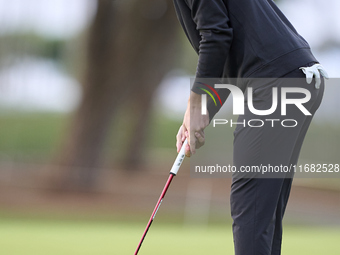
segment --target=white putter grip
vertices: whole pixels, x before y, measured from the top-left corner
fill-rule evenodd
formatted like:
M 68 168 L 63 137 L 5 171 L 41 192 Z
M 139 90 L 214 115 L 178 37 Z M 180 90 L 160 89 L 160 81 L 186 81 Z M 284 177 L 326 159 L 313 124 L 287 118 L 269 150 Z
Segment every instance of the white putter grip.
M 180 151 L 177 156 L 175 161 L 171 169 L 170 173 L 174 175 L 178 175 L 177 174 L 182 163 L 185 157 L 185 148 L 188 142 L 187 143 L 187 139 L 186 139 L 183 144 Z

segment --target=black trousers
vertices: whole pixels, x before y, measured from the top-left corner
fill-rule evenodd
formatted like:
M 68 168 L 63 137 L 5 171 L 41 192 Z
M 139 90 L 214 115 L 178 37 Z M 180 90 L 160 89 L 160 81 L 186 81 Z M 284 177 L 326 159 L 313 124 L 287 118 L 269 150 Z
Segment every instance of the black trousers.
M 247 109 L 247 102 L 245 102 L 245 114 L 238 117 L 238 123 L 252 119 L 294 119 L 298 124 L 294 127 L 284 127 L 276 120 L 274 128 L 269 121 L 261 127 L 250 127 L 239 123 L 234 132 L 234 165 L 239 169 L 245 166 L 259 166 L 263 165 L 280 166 L 296 165 L 303 142 L 312 118 L 319 106 L 323 97 L 324 87 L 323 79 L 319 89 L 315 89 L 315 80 L 310 84 L 306 83 L 305 76 L 301 70 L 297 69 L 281 78 L 267 82 L 263 80 L 250 81 L 248 86 L 253 86 L 253 104 L 255 109 L 264 110 L 271 108 L 272 102 L 272 88 L 277 87 L 279 92 L 281 88 L 297 86 L 308 89 L 311 94 L 311 99 L 303 105 L 312 115 L 307 117 L 294 105 L 287 105 L 287 115 L 282 117 L 280 107 L 269 116 L 256 116 Z M 281 173 L 275 178 L 262 178 L 261 174 L 238 176 L 233 176 L 231 191 L 231 213 L 233 220 L 233 230 L 235 251 L 235 255 L 274 255 L 281 254 L 282 230 L 282 222 L 289 196 L 293 178 L 292 174 Z M 301 93 L 292 93 L 290 98 L 302 98 Z M 253 120 L 252 125 L 256 125 Z

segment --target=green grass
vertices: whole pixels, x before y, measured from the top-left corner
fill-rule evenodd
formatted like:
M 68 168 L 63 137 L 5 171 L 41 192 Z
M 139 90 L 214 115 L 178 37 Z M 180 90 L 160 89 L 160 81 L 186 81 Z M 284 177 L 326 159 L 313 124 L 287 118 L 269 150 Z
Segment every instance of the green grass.
M 78 255 L 88 255 L 92 254 L 109 255 L 113 254 L 118 255 L 133 254 L 147 222 L 138 223 L 125 221 L 65 220 L 9 218 L 0 218 L 0 254 L 5 255 Z M 166 223 L 160 220 L 151 227 L 139 254 L 155 255 L 192 254 L 200 255 L 213 254 L 233 254 L 233 246 L 231 229 L 230 225 L 211 225 L 205 229 Z M 284 232 L 283 254 L 298 255 L 304 254 L 313 255 L 320 254 L 335 255 L 340 253 L 340 247 L 338 243 L 340 236 L 340 228 L 318 227 L 288 226 Z

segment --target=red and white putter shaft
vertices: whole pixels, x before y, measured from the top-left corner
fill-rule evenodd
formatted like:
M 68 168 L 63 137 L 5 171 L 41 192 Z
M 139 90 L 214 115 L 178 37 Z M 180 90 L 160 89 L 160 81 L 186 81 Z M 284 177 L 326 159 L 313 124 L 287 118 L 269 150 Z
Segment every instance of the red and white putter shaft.
M 134 254 L 135 255 L 137 255 L 143 242 L 148 231 L 152 223 L 161 204 L 168 189 L 173 178 L 177 174 L 182 163 L 185 157 L 185 148 L 187 144 L 187 140 L 185 140 L 182 146 L 180 151 L 177 156 L 175 161 L 170 171 L 170 174 L 156 205 L 150 218 L 145 230 Z

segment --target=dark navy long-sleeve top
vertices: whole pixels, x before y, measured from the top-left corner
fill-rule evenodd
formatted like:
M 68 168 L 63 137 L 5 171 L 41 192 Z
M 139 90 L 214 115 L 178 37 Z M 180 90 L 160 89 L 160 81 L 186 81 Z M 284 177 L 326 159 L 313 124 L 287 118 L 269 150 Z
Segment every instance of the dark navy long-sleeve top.
M 220 78 L 224 77 L 235 78 L 255 78 L 280 77 L 293 70 L 311 62 L 317 62 L 311 51 L 307 42 L 298 33 L 292 25 L 272 0 L 174 0 L 175 9 L 179 20 L 190 42 L 199 56 L 196 73 L 196 78 Z M 192 90 L 197 93 L 204 93 L 197 88 L 198 85 L 194 84 Z M 208 111 L 213 114 L 217 112 Z

